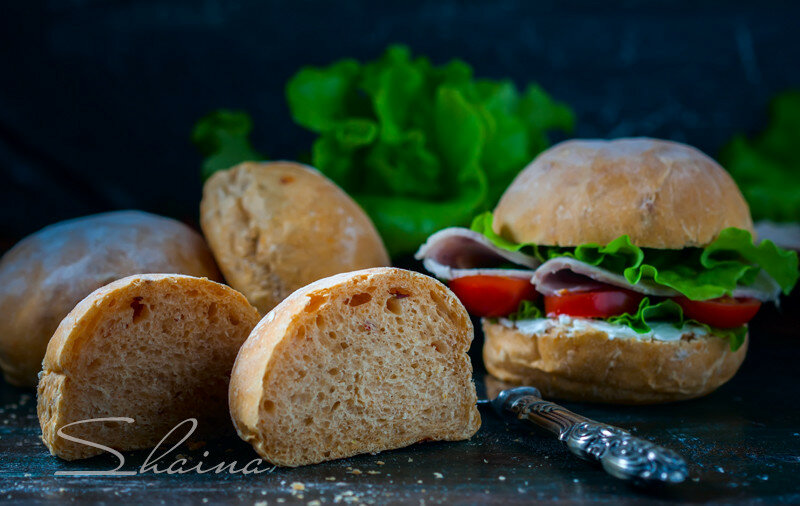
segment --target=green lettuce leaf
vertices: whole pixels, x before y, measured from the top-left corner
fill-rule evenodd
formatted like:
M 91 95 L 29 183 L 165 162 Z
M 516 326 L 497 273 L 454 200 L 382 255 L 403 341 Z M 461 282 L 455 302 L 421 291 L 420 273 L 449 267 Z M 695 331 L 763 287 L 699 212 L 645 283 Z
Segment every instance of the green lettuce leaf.
M 758 273 L 762 269 L 779 284 L 784 294 L 788 294 L 796 284 L 800 276 L 797 253 L 780 249 L 767 239 L 756 245 L 748 231 L 734 228 L 723 229 L 714 241 L 704 248 L 686 248 L 682 250 L 664 250 L 640 248 L 632 244 L 628 236 L 622 236 L 605 245 L 589 243 L 572 248 L 549 247 L 532 244 L 516 244 L 496 234 L 492 227 L 492 213 L 486 212 L 476 217 L 471 224 L 472 230 L 479 232 L 500 248 L 511 251 L 525 251 L 536 256 L 541 260 L 565 256 L 624 275 L 628 282 L 635 284 L 645 280 L 674 289 L 692 300 L 706 300 L 729 295 L 738 285 L 749 286 L 754 282 Z
M 537 304 L 529 300 L 522 300 L 519 305 L 517 310 L 506 318 L 513 321 L 539 318 L 543 317 L 543 312 Z
M 205 157 L 202 167 L 201 174 L 204 181 L 216 171 L 226 169 L 245 161 L 263 160 L 265 157 L 254 150 L 250 143 L 249 136 L 253 127 L 252 120 L 245 112 L 220 109 L 209 114 L 199 120 L 194 127 L 192 134 L 192 140 L 200 152 Z
M 554 131 L 571 131 L 575 117 L 567 107 L 554 101 L 539 87 L 532 85 L 521 94 L 511 82 L 473 79 L 471 66 L 456 60 L 437 67 L 423 57 L 413 58 L 407 47 L 392 46 L 377 60 L 363 63 L 345 59 L 323 68 L 305 67 L 287 83 L 286 95 L 293 121 L 319 135 L 312 145 L 312 163 L 357 200 L 373 220 L 392 255 L 413 252 L 431 233 L 448 226 L 466 225 L 475 214 L 492 206 L 517 173 L 549 144 L 548 133 Z
M 754 219 L 768 219 L 780 222 L 800 222 L 800 132 L 800 91 L 788 91 L 776 96 L 770 105 L 770 122 L 763 132 L 751 139 L 739 134 L 733 137 L 720 153 L 719 158 L 723 166 L 727 168 L 737 182 L 750 206 Z
M 729 340 L 731 350 L 735 351 L 743 344 L 747 331 L 747 327 L 743 326 L 731 329 L 721 329 L 704 324 L 692 319 L 685 319 L 681 306 L 669 299 L 653 303 L 646 297 L 641 302 L 635 314 L 626 313 L 605 319 L 610 323 L 628 326 L 641 335 L 652 331 L 651 325 L 657 322 L 664 322 L 672 324 L 678 329 L 688 324 L 696 325 L 715 335 Z

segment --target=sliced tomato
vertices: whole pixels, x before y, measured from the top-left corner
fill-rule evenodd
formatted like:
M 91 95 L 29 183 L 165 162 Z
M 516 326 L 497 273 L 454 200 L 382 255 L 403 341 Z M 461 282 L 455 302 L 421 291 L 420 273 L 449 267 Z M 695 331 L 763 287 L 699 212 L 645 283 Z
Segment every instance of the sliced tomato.
M 564 292 L 558 295 L 544 297 L 545 312 L 549 318 L 562 314 L 576 317 L 591 318 L 604 318 L 625 313 L 635 313 L 638 309 L 639 304 L 644 296 L 635 292 L 617 288 L 610 287 L 595 290 L 575 292 Z
M 506 277 L 480 275 L 457 278 L 450 281 L 449 286 L 464 305 L 468 312 L 475 316 L 486 317 L 495 317 L 506 316 L 517 310 L 522 300 L 535 300 L 538 295 L 530 280 Z
M 693 301 L 685 297 L 675 297 L 675 302 L 679 304 L 687 317 L 708 325 L 720 328 L 734 328 L 744 325 L 752 319 L 760 308 L 762 302 L 752 298 L 741 298 L 725 297 L 703 301 Z

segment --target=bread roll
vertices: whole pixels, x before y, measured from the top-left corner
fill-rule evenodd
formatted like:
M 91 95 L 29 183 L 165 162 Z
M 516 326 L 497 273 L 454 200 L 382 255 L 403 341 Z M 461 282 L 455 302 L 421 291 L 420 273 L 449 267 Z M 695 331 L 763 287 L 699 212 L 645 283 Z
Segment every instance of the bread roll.
M 731 351 L 728 340 L 710 335 L 701 335 L 674 341 L 617 338 L 611 339 L 605 331 L 589 328 L 576 330 L 568 325 L 554 323 L 548 330 L 531 335 L 523 333 L 516 329 L 484 319 L 483 326 L 485 341 L 483 356 L 487 371 L 500 380 L 537 387 L 544 396 L 568 400 L 628 404 L 643 404 L 667 402 L 693 398 L 708 394 L 732 378 L 745 358 L 748 340 L 735 352 Z
M 65 221 L 47 227 L 22 240 L 0 259 L 0 304 L 8 315 L 0 319 L 0 365 L 8 382 L 20 386 L 35 386 L 48 342 L 59 323 L 76 304 L 95 289 L 119 278 L 138 273 L 177 273 L 221 279 L 215 263 L 202 237 L 187 226 L 175 220 L 137 211 L 117 211 Z
M 328 277 L 298 290 L 260 321 L 240 351 L 232 374 L 229 397 L 231 414 L 240 437 L 251 443 L 262 458 L 281 466 L 297 466 L 402 447 L 424 440 L 458 440 L 470 438 L 480 426 L 470 360 L 467 354 L 474 332 L 467 313 L 456 297 L 442 283 L 421 274 L 393 268 L 376 268 Z
M 278 162 L 262 163 L 248 162 L 215 174 L 205 183 L 201 205 L 201 227 L 228 283 L 241 292 L 264 314 L 297 289 L 323 277 L 364 268 L 391 265 L 386 250 L 374 226 L 362 209 L 344 192 L 315 169 L 292 162 Z
M 505 192 L 494 212 L 494 231 L 514 242 L 553 246 L 575 246 L 591 242 L 606 244 L 624 234 L 629 235 L 633 243 L 641 247 L 678 249 L 708 245 L 725 228 L 733 226 L 753 232 L 753 225 L 748 206 L 731 176 L 712 159 L 693 147 L 669 141 L 639 138 L 607 141 L 597 140 L 576 140 L 564 142 L 545 151 L 520 173 Z
M 135 423 L 105 422 L 74 425 L 64 430 L 67 435 L 101 444 L 120 451 L 153 447 L 178 423 L 192 417 L 199 419 L 198 433 L 201 437 L 225 432 L 230 426 L 227 408 L 227 391 L 230 372 L 238 349 L 258 320 L 258 313 L 242 295 L 229 287 L 205 279 L 179 275 L 152 274 L 127 277 L 100 288 L 81 301 L 60 324 L 48 346 L 38 390 L 38 413 L 45 444 L 53 455 L 69 460 L 88 457 L 101 453 L 99 449 L 64 439 L 58 435 L 58 429 L 72 422 L 104 417 L 131 417 Z

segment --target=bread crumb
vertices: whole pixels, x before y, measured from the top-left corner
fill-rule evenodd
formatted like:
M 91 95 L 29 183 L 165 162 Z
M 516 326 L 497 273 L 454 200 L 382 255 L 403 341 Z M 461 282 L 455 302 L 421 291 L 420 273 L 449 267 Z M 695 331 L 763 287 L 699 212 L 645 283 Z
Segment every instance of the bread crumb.
M 296 491 L 302 491 L 306 488 L 304 484 L 300 482 L 294 482 L 291 484 L 291 488 Z
M 371 475 L 376 475 L 381 474 L 380 471 L 370 470 L 366 472 Z
M 325 480 L 328 481 L 335 481 L 335 477 L 331 476 L 330 477 L 326 477 Z
M 379 461 L 376 462 L 377 465 L 385 465 L 385 462 L 379 460 Z
M 435 478 L 439 479 L 443 479 L 443 474 L 439 472 L 434 472 L 433 474 Z
M 350 474 L 358 475 L 362 474 L 362 471 L 358 469 L 352 469 L 352 471 L 350 471 Z

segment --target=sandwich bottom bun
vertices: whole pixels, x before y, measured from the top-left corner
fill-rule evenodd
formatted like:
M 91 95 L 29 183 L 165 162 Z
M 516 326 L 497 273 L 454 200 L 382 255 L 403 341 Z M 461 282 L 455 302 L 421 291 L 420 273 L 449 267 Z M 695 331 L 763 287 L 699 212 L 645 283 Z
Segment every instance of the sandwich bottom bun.
M 60 324 L 48 346 L 38 387 L 37 409 L 44 443 L 53 455 L 69 460 L 90 457 L 104 452 L 99 447 L 72 440 L 76 438 L 121 451 L 152 448 L 177 424 L 189 418 L 199 420 L 195 436 L 207 437 L 231 431 L 226 401 L 230 372 L 239 348 L 259 319 L 257 310 L 248 303 L 244 296 L 229 287 L 201 278 L 179 275 L 152 274 L 129 276 L 100 288 L 81 301 Z M 134 421 L 86 421 L 94 419 L 124 417 Z
M 240 350 L 232 373 L 229 397 L 231 415 L 240 437 L 253 445 L 258 454 L 271 463 L 284 466 L 296 466 L 393 449 L 428 440 L 461 440 L 470 438 L 481 426 L 468 351 L 474 332 L 467 312 L 452 292 L 434 278 L 397 268 L 376 268 L 333 276 L 313 283 L 293 293 L 261 320 Z
M 569 323 L 556 322 L 546 330 L 531 335 L 502 324 L 484 319 L 482 323 L 485 336 L 483 356 L 487 371 L 496 378 L 509 383 L 536 386 L 544 396 L 566 400 L 623 404 L 654 404 L 695 398 L 708 394 L 726 382 L 736 373 L 746 355 L 748 340 L 734 353 L 726 339 L 708 335 L 693 335 L 675 341 L 611 338 L 602 330 L 584 326 L 574 330 Z

